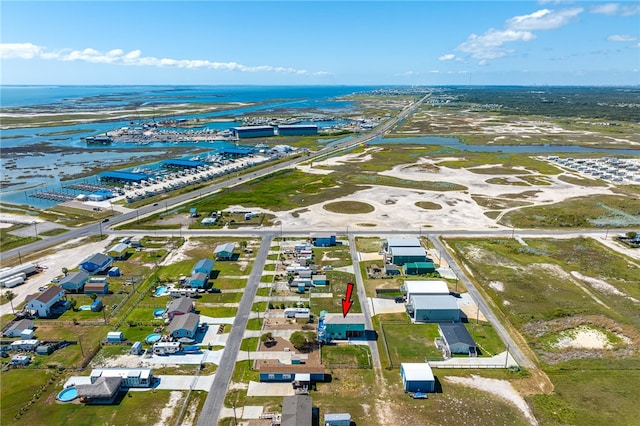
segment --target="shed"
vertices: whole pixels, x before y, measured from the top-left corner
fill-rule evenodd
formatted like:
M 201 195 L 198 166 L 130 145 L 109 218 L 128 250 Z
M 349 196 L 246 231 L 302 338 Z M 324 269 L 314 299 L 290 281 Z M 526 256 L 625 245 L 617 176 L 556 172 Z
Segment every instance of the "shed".
M 351 426 L 351 417 L 349 413 L 337 413 L 333 414 L 328 412 L 324 417 L 324 426 Z
M 92 282 L 85 284 L 84 289 L 84 294 L 105 294 L 109 293 L 108 282 L 104 281 L 105 282 Z
M 119 267 L 115 266 L 113 267 L 112 267 L 108 270 L 107 275 L 110 277 L 119 277 L 121 274 Z
M 130 353 L 134 355 L 141 355 L 143 352 L 142 343 L 139 341 L 138 341 L 134 343 L 131 348 Z
M 324 286 L 328 283 L 326 275 L 313 275 L 311 279 L 314 286 Z
M 41 345 L 37 347 L 36 348 L 36 354 L 41 355 L 48 355 L 52 353 L 53 351 L 53 347 L 48 345 Z
M 387 263 L 384 267 L 384 271 L 386 275 L 400 275 L 400 270 L 397 265 Z
M 82 292 L 85 285 L 89 279 L 89 274 L 84 271 L 79 271 L 70 273 L 61 279 L 59 283 L 60 287 L 61 287 L 68 292 L 78 293 Z
M 463 323 L 449 323 L 445 324 L 439 324 L 439 331 L 448 349 L 450 354 L 467 354 L 470 356 L 476 356 L 477 352 L 477 345 L 466 327 Z
M 112 332 L 108 332 L 107 335 L 107 339 L 106 337 L 107 342 L 120 342 L 124 340 L 124 336 L 123 332 L 119 331 L 114 331 Z
M 405 392 L 435 392 L 435 378 L 431 369 L 428 363 L 401 363 L 400 372 Z
M 20 334 L 20 338 L 24 340 L 29 340 L 34 338 L 35 333 L 34 329 L 24 329 Z
M 100 299 L 96 299 L 91 305 L 91 311 L 94 312 L 100 312 L 103 308 L 103 304 L 101 300 Z
M 406 306 L 408 313 L 414 322 L 461 322 L 460 310 L 454 297 L 449 295 L 413 295 Z
M 233 257 L 233 252 L 235 248 L 235 243 L 224 243 L 226 244 L 221 244 L 216 247 L 214 251 L 214 256 L 219 260 L 231 260 Z

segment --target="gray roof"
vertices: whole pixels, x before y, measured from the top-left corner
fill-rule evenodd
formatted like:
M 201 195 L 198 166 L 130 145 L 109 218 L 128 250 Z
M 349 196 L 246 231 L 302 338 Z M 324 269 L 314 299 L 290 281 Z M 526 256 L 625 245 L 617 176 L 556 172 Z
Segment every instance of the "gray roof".
M 392 247 L 390 250 L 391 256 L 426 256 L 426 252 L 424 248 L 420 247 Z
M 175 299 L 170 302 L 167 307 L 167 312 L 178 312 L 187 313 L 192 311 L 193 307 L 193 303 L 191 299 L 184 297 L 179 298 Z
M 124 252 L 129 248 L 129 245 L 124 243 L 118 243 L 110 248 L 108 251 L 111 252 L 123 253 Z
M 108 256 L 102 253 L 94 253 L 94 254 L 90 256 L 81 262 L 81 264 L 84 263 L 88 262 L 93 263 L 99 265 L 103 265 L 112 259 Z
M 349 313 L 346 317 L 339 313 L 327 313 L 324 317 L 325 324 L 365 324 L 365 319 L 364 314 L 358 313 Z
M 307 395 L 296 395 L 294 396 L 288 396 L 284 397 L 282 407 L 281 426 L 312 426 L 312 398 Z
M 410 302 L 416 310 L 421 309 L 442 310 L 446 310 L 459 309 L 456 300 L 453 296 L 447 295 L 416 295 L 411 297 Z
M 64 289 L 58 286 L 52 286 L 39 295 L 33 299 L 44 304 L 48 303 L 52 300 L 60 295 L 61 292 L 64 296 Z
M 209 275 L 203 272 L 198 272 L 193 274 L 192 274 L 189 279 L 191 281 L 195 281 L 197 280 L 205 282 L 208 280 L 209 276 Z
M 78 272 L 73 272 L 62 278 L 58 284 L 61 286 L 65 284 L 79 285 L 85 282 L 89 279 L 89 274 L 84 271 L 76 271 Z
M 177 330 L 181 329 L 194 330 L 198 326 L 200 319 L 200 314 L 188 313 L 187 314 L 175 316 L 168 326 L 167 331 L 168 333 L 172 333 Z
M 235 248 L 235 244 L 233 243 L 224 243 L 226 244 L 221 244 L 215 247 L 214 254 L 225 253 L 225 252 L 232 253 L 234 253 L 233 252 Z
M 99 377 L 94 384 L 80 384 L 76 385 L 77 392 L 79 397 L 106 399 L 113 398 L 118 391 L 122 382 L 122 378 L 118 377 Z
M 22 319 L 17 321 L 13 321 L 8 324 L 7 325 L 3 331 L 4 333 L 8 333 L 10 331 L 15 330 L 19 330 L 21 331 L 27 329 L 32 329 L 34 325 L 34 321 L 30 319 Z
M 472 347 L 476 347 L 476 344 L 472 337 L 463 323 L 440 323 L 439 326 L 441 333 L 448 344 L 451 345 L 457 343 L 463 343 L 467 345 Z

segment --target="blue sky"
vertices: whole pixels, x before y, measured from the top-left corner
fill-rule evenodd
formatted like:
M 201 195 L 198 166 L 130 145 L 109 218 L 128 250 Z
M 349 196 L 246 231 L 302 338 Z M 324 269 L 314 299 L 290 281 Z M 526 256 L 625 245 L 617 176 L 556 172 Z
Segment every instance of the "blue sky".
M 411 1 L 319 1 L 241 1 L 139 1 L 125 2 L 103 1 L 1 1 L 0 55 L 2 84 L 156 84 L 365 85 L 393 84 L 430 85 L 456 84 L 547 85 L 640 85 L 640 1 Z

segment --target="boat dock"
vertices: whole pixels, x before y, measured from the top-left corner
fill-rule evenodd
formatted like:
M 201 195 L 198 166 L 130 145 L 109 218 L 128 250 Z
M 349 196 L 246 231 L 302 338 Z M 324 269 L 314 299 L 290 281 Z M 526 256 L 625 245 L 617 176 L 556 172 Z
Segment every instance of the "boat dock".
M 77 196 L 66 193 L 54 191 L 44 191 L 42 192 L 37 192 L 29 196 L 32 197 L 61 202 L 64 202 L 74 200 Z
M 86 192 L 109 191 L 113 191 L 113 187 L 106 186 L 97 184 L 85 183 L 79 182 L 81 183 L 76 183 L 63 186 L 63 188 L 68 189 L 76 190 Z

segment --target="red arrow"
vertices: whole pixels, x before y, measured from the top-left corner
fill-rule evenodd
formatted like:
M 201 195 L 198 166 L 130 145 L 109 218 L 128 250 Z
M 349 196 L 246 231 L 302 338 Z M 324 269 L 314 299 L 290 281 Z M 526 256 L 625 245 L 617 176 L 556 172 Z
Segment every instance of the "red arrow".
M 344 299 L 342 299 L 342 305 L 343 317 L 347 317 L 346 316 L 350 309 L 353 304 L 351 300 L 354 284 L 352 283 L 348 283 L 347 286 L 346 291 L 346 295 Z

